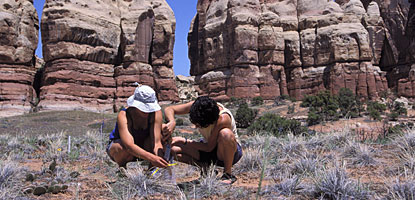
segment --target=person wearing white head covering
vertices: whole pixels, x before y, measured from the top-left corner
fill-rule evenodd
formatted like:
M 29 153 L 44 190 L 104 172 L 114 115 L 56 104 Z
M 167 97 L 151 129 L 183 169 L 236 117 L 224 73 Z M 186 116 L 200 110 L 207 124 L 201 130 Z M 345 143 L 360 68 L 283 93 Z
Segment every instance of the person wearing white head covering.
M 107 153 L 111 159 L 117 163 L 121 167 L 126 168 L 126 163 L 140 159 L 148 160 L 153 166 L 165 168 L 169 163 L 162 158 L 163 147 L 161 141 L 162 113 L 156 97 L 155 91 L 151 87 L 144 85 L 139 85 L 135 90 L 134 94 L 128 98 L 127 103 L 128 107 L 121 110 L 118 115 L 115 128 L 110 135 L 110 141 L 107 147 Z

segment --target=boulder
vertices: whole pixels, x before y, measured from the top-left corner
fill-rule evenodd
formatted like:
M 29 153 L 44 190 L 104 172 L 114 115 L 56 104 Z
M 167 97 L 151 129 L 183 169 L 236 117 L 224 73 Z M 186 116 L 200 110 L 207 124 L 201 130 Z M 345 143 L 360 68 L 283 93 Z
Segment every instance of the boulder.
M 32 85 L 34 81 L 36 71 L 35 66 L 35 58 L 34 53 L 36 49 L 38 41 L 38 33 L 39 27 L 38 16 L 32 1 L 26 0 L 5 0 L 0 3 L 0 92 L 0 116 L 9 116 L 27 113 L 32 109 L 37 97 L 36 93 Z
M 157 92 L 159 101 L 178 101 L 177 89 L 174 83 L 173 62 L 172 63 L 173 54 L 175 19 L 173 12 L 165 0 L 137 1 L 114 1 L 108 0 L 86 1 L 51 1 L 47 0 L 45 4 L 42 19 L 42 31 L 43 53 L 45 65 L 41 82 L 39 109 L 61 109 L 65 110 L 80 109 L 94 111 L 115 111 L 126 104 L 126 99 L 134 92 L 135 82 L 148 85 Z
M 414 63 L 408 52 L 413 51 L 409 47 L 414 45 L 413 13 L 408 11 L 412 2 L 396 1 L 397 2 L 347 0 L 343 1 L 275 0 L 266 1 L 260 0 L 251 1 L 214 0 L 210 1 L 198 1 L 197 13 L 193 20 L 189 34 L 189 57 L 191 61 L 191 75 L 195 76 L 195 84 L 200 88 L 200 93 L 223 99 L 234 97 L 247 97 L 261 96 L 268 100 L 284 94 L 289 94 L 298 99 L 309 94 L 313 94 L 326 89 L 336 93 L 343 87 L 351 88 L 357 95 L 367 98 L 377 98 L 380 92 L 387 90 L 389 85 L 398 90 L 400 84 L 404 88 L 408 88 L 410 70 L 393 70 L 393 65 L 405 61 L 410 64 Z M 407 35 L 404 34 L 404 19 L 408 17 Z M 409 96 L 409 89 L 400 89 L 408 92 L 402 92 Z M 403 75 L 395 76 L 398 71 Z M 389 15 L 393 18 L 385 21 Z M 399 23 L 392 24 L 392 19 Z M 398 14 L 404 18 L 397 19 Z M 397 9 L 402 6 L 402 10 Z

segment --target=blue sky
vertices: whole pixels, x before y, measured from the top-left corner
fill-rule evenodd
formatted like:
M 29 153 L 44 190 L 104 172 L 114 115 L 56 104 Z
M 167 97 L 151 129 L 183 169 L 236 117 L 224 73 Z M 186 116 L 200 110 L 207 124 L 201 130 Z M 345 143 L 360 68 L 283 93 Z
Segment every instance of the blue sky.
M 173 10 L 176 18 L 176 30 L 174 51 L 173 66 L 174 71 L 176 75 L 184 75 L 189 76 L 190 66 L 190 62 L 188 58 L 187 36 L 192 18 L 193 18 L 196 13 L 197 0 L 167 0 L 167 2 Z M 34 4 L 39 16 L 40 21 L 45 0 L 34 0 Z M 39 33 L 39 40 L 38 47 L 35 54 L 42 58 L 41 36 Z

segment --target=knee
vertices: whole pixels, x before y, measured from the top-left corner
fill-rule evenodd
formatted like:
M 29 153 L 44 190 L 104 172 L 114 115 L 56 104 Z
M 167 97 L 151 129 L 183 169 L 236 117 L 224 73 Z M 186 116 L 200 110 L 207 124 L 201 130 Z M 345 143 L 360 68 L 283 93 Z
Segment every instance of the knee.
M 228 143 L 231 142 L 235 142 L 235 136 L 232 130 L 231 130 L 227 128 L 223 129 L 219 132 L 218 138 L 218 142 L 220 143 L 224 143 L 224 142 Z

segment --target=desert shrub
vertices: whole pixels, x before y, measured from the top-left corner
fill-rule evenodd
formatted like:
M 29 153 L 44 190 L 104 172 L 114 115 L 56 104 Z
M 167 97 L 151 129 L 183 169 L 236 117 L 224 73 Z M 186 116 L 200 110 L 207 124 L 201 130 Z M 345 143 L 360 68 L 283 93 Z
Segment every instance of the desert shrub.
M 334 121 L 339 119 L 339 115 L 337 111 L 339 107 L 337 97 L 333 96 L 329 91 L 322 91 L 317 94 L 318 95 L 312 96 L 305 96 L 302 103 L 299 105 L 302 107 L 309 107 L 309 111 L 308 118 L 311 118 L 307 120 L 308 124 L 311 125 L 317 124 L 321 122 L 328 121 Z
M 352 137 L 351 132 L 349 129 L 345 129 L 342 131 L 338 131 L 324 136 L 323 138 L 324 144 L 325 144 L 324 149 L 329 150 L 341 148 L 349 141 L 351 137 Z
M 365 166 L 369 166 L 373 165 L 377 163 L 375 159 L 374 158 L 374 150 L 366 145 L 358 143 L 356 143 L 353 141 L 349 141 L 347 145 L 345 147 L 343 154 L 345 157 L 349 157 L 354 165 Z
M 381 120 L 381 114 L 384 114 L 384 112 L 386 109 L 386 105 L 382 104 L 378 102 L 373 102 L 373 101 L 368 103 L 367 108 L 368 115 L 373 119 L 378 121 Z
M 291 134 L 289 134 L 287 138 L 281 141 L 279 145 L 281 148 L 281 153 L 283 154 L 278 156 L 287 156 L 294 157 L 300 155 L 304 152 L 305 147 L 304 146 L 304 142 L 302 137 L 296 137 Z
M 173 191 L 178 191 L 174 185 L 168 181 L 162 181 L 163 179 L 161 177 L 163 173 L 157 173 L 153 176 L 146 174 L 144 169 L 140 166 L 136 167 L 125 171 L 126 178 L 110 186 L 109 186 L 112 193 L 115 198 L 120 199 L 128 199 L 145 198 L 157 194 L 162 194 L 175 195 Z
M 251 124 L 254 120 L 256 116 L 258 111 L 254 109 L 249 108 L 248 104 L 245 102 L 239 106 L 239 107 L 236 112 L 235 118 L 237 126 L 237 127 L 242 128 L 246 128 L 251 125 Z
M 253 133 L 253 132 L 270 134 L 278 137 L 279 136 L 286 135 L 289 133 L 296 135 L 307 132 L 307 128 L 302 126 L 300 122 L 293 120 L 287 119 L 275 114 L 270 113 L 266 113 L 266 114 L 260 117 L 256 120 L 254 122 L 249 128 L 249 132 Z
M 407 110 L 402 102 L 399 102 L 395 101 L 392 106 L 391 109 L 391 113 L 388 114 L 388 116 L 389 120 L 393 121 L 397 121 L 398 117 L 401 115 L 407 115 Z
M 293 114 L 295 111 L 295 105 L 294 104 L 289 106 L 288 105 L 288 109 L 287 114 Z
M 198 184 L 195 192 L 196 196 L 196 199 L 206 198 L 212 196 L 222 196 L 224 193 L 229 192 L 229 188 L 225 186 L 218 180 L 214 167 L 211 166 L 208 171 L 207 176 L 202 176 L 200 180 L 200 184 Z
M 319 165 L 319 160 L 317 156 L 315 155 L 306 155 L 301 158 L 297 160 L 294 161 L 292 169 L 292 173 L 295 174 L 299 174 L 314 173 L 317 169 Z
M 182 118 L 178 118 L 174 121 L 176 121 L 176 126 L 183 126 L 184 124 L 184 120 Z
M 344 168 L 336 166 L 336 167 L 328 171 L 323 171 L 318 174 L 315 181 L 314 180 L 314 185 L 312 190 L 315 197 L 319 199 L 371 199 L 371 193 L 366 189 L 365 189 L 359 184 L 352 180 L 348 178 L 347 174 Z
M 290 96 L 286 94 L 284 94 L 280 96 L 281 101 L 282 100 L 286 100 L 290 98 Z
M 279 139 L 273 136 L 272 136 L 256 134 L 248 137 L 240 138 L 241 145 L 245 148 L 256 148 L 264 145 L 267 140 L 268 140 L 270 146 L 275 146 L 279 144 Z
M 396 152 L 397 157 L 401 160 L 401 165 L 407 167 L 414 175 L 415 173 L 415 136 L 412 132 L 408 131 L 408 133 L 402 136 L 397 137 L 394 142 L 396 146 L 398 149 Z
M 267 186 L 261 194 L 261 195 L 265 195 L 270 197 L 272 198 L 273 197 L 282 195 L 287 196 L 291 196 L 294 194 L 299 193 L 299 192 L 302 188 L 300 184 L 301 184 L 301 179 L 297 176 L 293 176 L 295 177 L 284 177 L 283 181 L 279 183 L 273 185 Z
M 355 95 L 354 94 L 350 89 L 346 88 L 341 88 L 338 95 L 338 102 L 340 110 L 342 117 L 349 118 L 351 117 L 352 118 L 358 117 L 359 113 Z
M 405 182 L 401 182 L 398 178 L 397 181 L 395 184 L 389 186 L 389 191 L 387 197 L 389 199 L 396 199 L 411 200 L 415 199 L 415 181 L 413 180 Z
M 407 115 L 407 110 L 404 106 L 404 103 L 395 101 L 393 105 L 393 111 L 394 111 L 400 115 Z
M 261 166 L 263 165 L 264 159 L 264 151 L 262 147 L 258 147 L 254 148 L 248 148 L 244 150 L 244 154 L 239 162 L 234 167 L 233 171 L 237 172 L 238 173 L 243 173 L 250 172 L 255 173 L 261 171 Z
M 0 199 L 15 199 L 19 193 L 17 186 L 17 180 L 22 177 L 18 175 L 21 174 L 22 168 L 18 167 L 17 164 L 8 159 L 6 160 L 0 160 Z
M 229 103 L 229 104 L 231 107 L 235 107 L 239 106 L 244 103 L 246 103 L 246 100 L 241 98 L 231 97 Z
M 389 120 L 392 121 L 397 121 L 399 116 L 400 115 L 396 112 L 393 111 L 387 115 Z
M 254 106 L 258 106 L 263 104 L 264 102 L 263 98 L 260 96 L 256 96 L 258 97 L 254 97 L 251 102 L 251 105 Z

